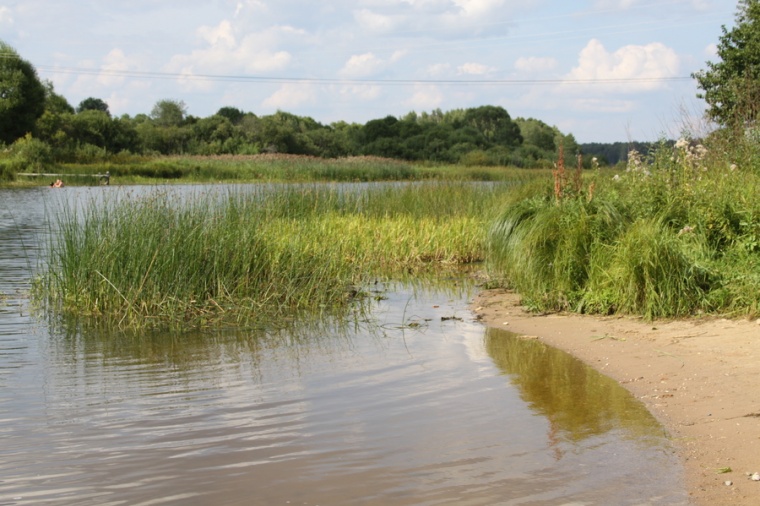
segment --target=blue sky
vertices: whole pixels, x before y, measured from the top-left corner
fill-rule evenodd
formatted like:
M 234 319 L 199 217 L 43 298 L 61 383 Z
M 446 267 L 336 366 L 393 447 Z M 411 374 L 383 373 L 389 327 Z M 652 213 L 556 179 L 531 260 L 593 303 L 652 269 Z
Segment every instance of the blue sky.
M 723 25 L 734 26 L 735 0 L 284 0 L 0 0 L 0 38 L 12 46 L 74 106 L 87 97 L 103 98 L 114 115 L 148 113 L 159 99 L 184 100 L 189 114 L 205 117 L 228 105 L 261 115 L 283 110 L 327 124 L 336 121 L 363 122 L 388 115 L 492 105 L 502 106 L 514 117 L 534 117 L 574 135 L 579 142 L 607 142 L 677 137 L 684 128 L 700 133 L 703 102 L 695 98 L 697 88 L 689 76 L 713 58 Z

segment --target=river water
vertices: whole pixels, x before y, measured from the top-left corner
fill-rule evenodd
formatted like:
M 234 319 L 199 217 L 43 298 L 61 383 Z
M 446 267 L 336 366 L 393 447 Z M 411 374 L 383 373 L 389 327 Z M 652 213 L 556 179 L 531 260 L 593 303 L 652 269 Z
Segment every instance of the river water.
M 688 504 L 680 467 L 662 427 L 623 388 L 560 351 L 481 325 L 466 308 L 475 290 L 465 279 L 432 288 L 395 284 L 375 303 L 368 320 L 346 325 L 305 326 L 289 332 L 233 331 L 206 333 L 125 335 L 60 324 L 54 316 L 30 314 L 29 282 L 43 260 L 47 217 L 55 213 L 55 200 L 95 198 L 99 192 L 126 191 L 115 187 L 46 189 L 0 190 L 0 504 L 109 505 L 683 505 Z

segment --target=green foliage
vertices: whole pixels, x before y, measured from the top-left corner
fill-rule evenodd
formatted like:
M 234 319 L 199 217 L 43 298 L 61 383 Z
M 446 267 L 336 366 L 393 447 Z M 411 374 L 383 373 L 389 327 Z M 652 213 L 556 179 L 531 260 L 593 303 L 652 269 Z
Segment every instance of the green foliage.
M 53 83 L 49 81 L 44 81 L 43 85 L 45 89 L 45 111 L 54 114 L 75 113 L 74 109 L 64 97 L 56 93 L 53 86 Z
M 9 144 L 29 133 L 34 131 L 35 123 L 45 110 L 46 90 L 39 78 L 33 66 L 27 61 L 22 59 L 12 47 L 0 40 L 0 141 Z
M 171 326 L 204 325 L 220 322 L 239 324 L 270 322 L 303 311 L 320 313 L 346 310 L 357 287 L 373 277 L 393 275 L 483 259 L 483 237 L 493 209 L 510 188 L 506 185 L 485 188 L 470 184 L 429 184 L 425 185 L 379 185 L 357 192 L 330 186 L 279 187 L 265 192 L 233 193 L 223 196 L 200 194 L 181 202 L 167 194 L 158 192 L 139 199 L 128 198 L 80 203 L 59 215 L 49 252 L 50 265 L 36 286 L 35 296 L 51 303 L 52 307 L 78 316 L 96 315 L 121 326 L 167 325 Z
M 182 100 L 162 99 L 157 102 L 151 111 L 150 116 L 157 125 L 164 127 L 175 127 L 180 125 L 185 119 L 187 112 L 187 106 Z
M 402 119 L 390 116 L 369 121 L 364 125 L 339 122 L 326 126 L 309 117 L 302 117 L 282 111 L 260 117 L 227 105 L 208 118 L 188 117 L 186 104 L 180 100 L 166 99 L 158 101 L 148 115 L 112 117 L 106 102 L 99 98 L 89 97 L 81 101 L 75 111 L 62 96 L 56 94 L 51 83 L 40 83 L 33 68 L 4 43 L 0 49 L 9 56 L 0 62 L 0 131 L 5 137 L 0 140 L 10 143 L 29 132 L 49 146 L 57 163 L 103 163 L 123 152 L 152 156 L 193 155 L 213 156 L 220 155 L 284 154 L 336 158 L 366 156 L 448 164 L 458 163 L 466 167 L 509 166 L 532 168 L 549 168 L 554 158 L 554 147 L 562 144 L 572 153 L 578 148 L 573 136 L 535 119 L 513 119 L 503 107 L 487 105 L 471 108 L 406 114 Z
M 34 172 L 38 172 L 42 171 L 49 165 L 53 163 L 52 149 L 42 141 L 28 134 L 17 140 L 11 147 L 11 152 L 13 156 L 13 165 L 17 171 Z
M 110 113 L 108 104 L 100 98 L 89 97 L 80 102 L 76 110 L 77 113 L 81 113 L 85 111 L 98 111 L 106 113 L 110 118 Z
M 232 124 L 237 125 L 245 117 L 245 113 L 239 109 L 234 107 L 227 106 L 220 108 L 215 115 L 223 117 L 229 120 Z
M 703 249 L 677 234 L 654 218 L 634 221 L 629 228 L 617 238 L 612 249 L 602 246 L 590 257 L 593 271 L 584 301 L 588 308 L 598 312 L 616 312 L 642 314 L 648 318 L 687 315 L 699 310 L 709 309 L 706 304 L 706 293 L 711 287 L 710 274 L 699 258 L 693 257 Z
M 650 318 L 680 316 L 712 311 L 733 314 L 756 314 L 760 305 L 760 201 L 755 197 L 760 189 L 759 152 L 745 137 L 725 137 L 725 132 L 708 139 L 704 145 L 682 139 L 674 144 L 663 142 L 648 158 L 631 151 L 625 172 L 610 177 L 602 173 L 583 174 L 583 191 L 565 191 L 578 186 L 556 169 L 554 197 L 546 184 L 518 200 L 510 201 L 503 215 L 495 223 L 489 237 L 489 265 L 495 276 L 505 278 L 533 307 L 545 310 L 567 309 L 591 312 L 640 314 Z
M 709 107 L 707 112 L 709 117 L 721 125 L 742 125 L 747 121 L 754 121 L 759 113 L 757 106 L 760 96 L 760 33 L 760 0 L 740 0 L 736 17 L 736 26 L 729 30 L 724 26 L 717 46 L 718 62 L 706 62 L 707 68 L 692 75 L 697 81 L 702 92 L 697 97 L 705 99 Z

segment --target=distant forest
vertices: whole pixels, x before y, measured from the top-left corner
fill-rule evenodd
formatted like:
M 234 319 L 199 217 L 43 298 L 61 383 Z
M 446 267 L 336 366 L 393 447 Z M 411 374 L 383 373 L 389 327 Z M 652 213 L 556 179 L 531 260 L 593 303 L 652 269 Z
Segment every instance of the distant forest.
M 340 121 L 325 125 L 311 118 L 280 111 L 262 116 L 225 106 L 209 117 L 198 117 L 188 114 L 185 102 L 167 99 L 158 101 L 149 114 L 112 116 L 105 101 L 93 97 L 83 100 L 75 109 L 47 83 L 42 114 L 32 121 L 28 133 L 17 136 L 6 130 L 5 143 L 9 147 L 0 158 L 0 164 L 10 164 L 14 170 L 23 171 L 53 163 L 91 163 L 133 156 L 192 155 L 246 155 L 264 153 L 279 153 L 331 158 L 354 156 L 376 156 L 425 163 L 447 163 L 471 166 L 510 166 L 524 168 L 552 168 L 561 145 L 568 159 L 582 153 L 583 167 L 590 167 L 595 156 L 600 166 L 615 165 L 626 160 L 628 151 L 633 148 L 647 155 L 653 145 L 646 143 L 578 144 L 573 135 L 535 118 L 512 118 L 504 108 L 490 105 L 449 111 L 411 112 L 401 117 L 388 116 L 359 124 Z
M 446 111 L 412 112 L 400 117 L 389 116 L 371 120 L 363 124 L 340 121 L 325 125 L 311 118 L 280 111 L 261 116 L 226 105 L 208 117 L 198 117 L 188 114 L 186 103 L 180 100 L 166 99 L 157 101 L 149 113 L 113 116 L 104 100 L 94 97 L 85 98 L 75 109 L 62 95 L 56 93 L 51 82 L 40 80 L 33 66 L 17 54 L 14 49 L 0 40 L 0 82 L 10 83 L 1 95 L 5 99 L 0 110 L 0 169 L 7 173 L 41 168 L 57 163 L 88 163 L 167 155 L 247 155 L 263 153 L 278 153 L 330 158 L 357 156 L 375 156 L 427 163 L 508 166 L 530 168 L 553 167 L 561 146 L 568 158 L 582 153 L 584 166 L 589 167 L 594 156 L 601 165 L 615 165 L 625 160 L 631 147 L 648 154 L 652 145 L 639 143 L 587 144 L 579 146 L 572 134 L 534 118 L 513 118 L 503 107 L 490 105 Z
M 649 155 L 656 147 L 660 145 L 660 142 L 640 142 L 633 141 L 629 142 L 599 143 L 585 143 L 579 144 L 580 151 L 586 159 L 596 157 L 601 166 L 609 165 L 613 166 L 618 164 L 627 162 L 628 153 L 632 150 L 639 152 L 645 157 Z M 664 141 L 667 143 L 672 143 L 672 141 Z

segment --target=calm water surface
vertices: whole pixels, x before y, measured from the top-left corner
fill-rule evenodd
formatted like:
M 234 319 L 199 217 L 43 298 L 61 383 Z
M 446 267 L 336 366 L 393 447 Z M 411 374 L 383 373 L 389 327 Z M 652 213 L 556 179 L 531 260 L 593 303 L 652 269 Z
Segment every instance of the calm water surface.
M 29 279 L 42 260 L 47 215 L 59 199 L 83 199 L 123 189 L 114 188 L 0 190 L 0 498 L 0 504 L 118 505 L 278 505 L 687 505 L 679 467 L 661 427 L 623 388 L 560 351 L 480 325 L 465 308 L 473 290 L 465 281 L 435 290 L 396 285 L 376 304 L 369 320 L 346 327 L 327 326 L 277 334 L 238 331 L 176 335 L 117 335 L 57 324 L 54 318 L 28 315 Z

